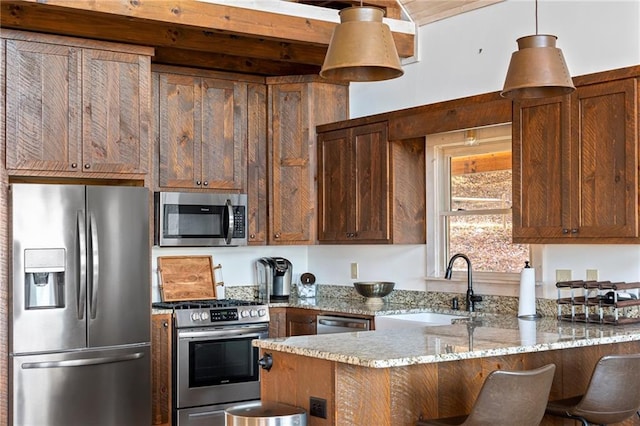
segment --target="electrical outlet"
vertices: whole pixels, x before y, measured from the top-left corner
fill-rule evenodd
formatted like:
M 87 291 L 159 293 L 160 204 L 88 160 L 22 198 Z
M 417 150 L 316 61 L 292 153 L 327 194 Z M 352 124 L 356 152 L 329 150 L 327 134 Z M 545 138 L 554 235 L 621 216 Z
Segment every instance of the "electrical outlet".
M 586 280 L 589 281 L 597 281 L 598 279 L 598 270 L 596 269 L 587 269 L 586 272 Z
M 359 278 L 358 263 L 356 262 L 352 262 L 350 266 L 351 268 L 351 273 L 350 271 L 351 279 L 357 279 Z
M 569 270 L 565 269 L 556 269 L 556 281 L 558 282 L 571 281 L 572 279 L 572 272 L 569 268 Z
M 319 398 L 315 397 L 310 397 L 310 416 L 312 416 L 326 419 L 327 417 L 326 399 Z

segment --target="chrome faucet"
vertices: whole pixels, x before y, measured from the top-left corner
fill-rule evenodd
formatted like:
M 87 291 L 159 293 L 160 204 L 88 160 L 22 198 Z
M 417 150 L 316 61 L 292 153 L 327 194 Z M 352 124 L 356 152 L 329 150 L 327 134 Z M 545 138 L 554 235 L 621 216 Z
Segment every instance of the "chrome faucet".
M 467 281 L 466 304 L 466 310 L 470 312 L 475 312 L 475 303 L 482 301 L 482 296 L 475 296 L 473 291 L 472 276 L 472 267 L 470 259 L 464 254 L 459 253 L 452 256 L 449 261 L 445 274 L 445 279 L 451 279 L 452 275 L 452 271 L 453 265 L 456 259 L 461 258 L 465 260 L 467 264 Z

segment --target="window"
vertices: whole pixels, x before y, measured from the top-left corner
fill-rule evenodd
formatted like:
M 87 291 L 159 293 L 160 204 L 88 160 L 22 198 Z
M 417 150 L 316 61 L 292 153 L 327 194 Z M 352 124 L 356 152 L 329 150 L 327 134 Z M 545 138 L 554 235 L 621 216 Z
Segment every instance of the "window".
M 433 248 L 428 253 L 429 274 L 433 276 L 442 276 L 449 258 L 456 253 L 464 253 L 471 259 L 475 277 L 490 280 L 517 280 L 526 260 L 530 260 L 529 245 L 512 244 L 512 218 L 511 125 L 503 125 L 427 136 L 430 157 L 428 163 L 434 169 L 427 172 L 434 184 L 428 184 L 429 215 L 432 232 L 428 244 Z M 464 262 L 455 263 L 454 269 L 466 269 Z

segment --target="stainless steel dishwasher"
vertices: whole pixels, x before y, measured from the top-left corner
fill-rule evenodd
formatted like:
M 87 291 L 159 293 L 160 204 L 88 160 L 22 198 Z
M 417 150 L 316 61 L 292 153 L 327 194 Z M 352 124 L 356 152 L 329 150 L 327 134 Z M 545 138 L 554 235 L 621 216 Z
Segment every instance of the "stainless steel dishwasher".
M 370 320 L 362 318 L 338 316 L 318 315 L 317 318 L 317 334 L 324 334 L 339 333 L 363 331 L 370 330 Z

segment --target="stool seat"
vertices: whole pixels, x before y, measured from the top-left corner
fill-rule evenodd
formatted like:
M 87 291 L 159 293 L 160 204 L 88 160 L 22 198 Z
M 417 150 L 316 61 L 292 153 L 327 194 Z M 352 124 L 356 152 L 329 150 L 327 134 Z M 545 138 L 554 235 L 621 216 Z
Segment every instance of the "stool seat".
M 306 410 L 302 408 L 282 403 L 257 401 L 228 408 L 225 411 L 225 426 L 307 426 L 307 417 Z
M 421 419 L 415 424 L 419 426 L 449 426 L 453 425 L 476 426 L 512 426 L 516 424 L 520 426 L 538 426 L 543 418 L 555 371 L 555 364 L 549 364 L 536 369 L 521 371 L 509 371 L 497 370 L 491 373 L 484 382 L 472 409 L 469 415 L 454 417 L 434 419 Z
M 640 417 L 640 381 L 639 377 L 640 365 L 640 354 L 604 356 L 600 359 L 594 369 L 585 393 L 569 398 L 548 402 L 546 411 L 549 415 L 579 420 L 585 425 L 591 423 L 603 425 L 625 421 L 636 414 Z

